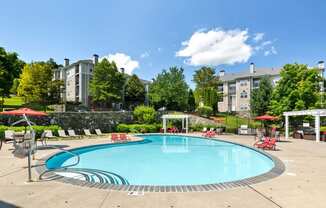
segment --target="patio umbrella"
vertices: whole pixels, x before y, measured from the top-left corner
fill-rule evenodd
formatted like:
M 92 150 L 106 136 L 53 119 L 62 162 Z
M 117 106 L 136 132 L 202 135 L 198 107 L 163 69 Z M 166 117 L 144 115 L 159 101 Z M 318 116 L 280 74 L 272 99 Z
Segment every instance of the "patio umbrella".
M 32 109 L 28 108 L 20 108 L 18 109 L 17 109 L 9 111 L 0 112 L 0 114 L 7 115 L 16 115 L 20 116 L 18 115 L 34 116 L 46 116 L 47 114 L 47 113 L 39 111 L 36 111 Z
M 4 115 L 8 115 L 23 116 L 23 119 L 20 120 L 12 124 L 17 124 L 22 122 L 26 122 L 30 127 L 33 131 L 32 124 L 32 122 L 26 117 L 29 116 L 44 116 L 48 115 L 44 112 L 37 111 L 27 108 L 21 108 L 16 110 L 0 112 L 0 114 Z M 30 144 L 28 150 L 28 181 L 32 181 L 31 176 L 31 158 L 32 146 L 35 142 L 35 136 L 32 136 L 32 141 L 28 143 Z M 26 131 L 26 125 L 25 127 L 25 133 Z
M 13 123 L 12 125 L 15 125 L 19 123 L 26 122 L 30 127 L 33 123 L 27 119 L 27 116 L 46 116 L 47 114 L 47 113 L 39 111 L 36 111 L 32 109 L 28 108 L 21 108 L 17 109 L 9 111 L 0 112 L 0 114 L 5 115 L 22 116 L 24 118 L 18 121 Z M 25 127 L 25 133 L 26 131 L 26 125 Z
M 276 120 L 279 118 L 274 116 L 268 115 L 261 115 L 263 116 L 258 116 L 254 119 L 256 120 L 267 121 L 271 121 Z
M 263 115 L 262 116 L 258 116 L 254 119 L 256 120 L 265 121 L 273 121 L 278 119 L 278 117 L 269 115 Z M 264 125 L 266 133 L 267 133 L 267 129 L 265 125 L 265 122 Z

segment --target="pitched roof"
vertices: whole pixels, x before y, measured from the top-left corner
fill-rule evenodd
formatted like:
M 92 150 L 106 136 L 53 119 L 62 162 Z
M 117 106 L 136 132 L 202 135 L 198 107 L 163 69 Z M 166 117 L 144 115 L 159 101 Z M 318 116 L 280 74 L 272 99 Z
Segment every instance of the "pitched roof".
M 225 72 L 224 76 L 222 76 L 221 75 L 220 80 L 225 81 L 230 81 L 243 78 L 252 77 L 258 77 L 266 75 L 278 75 L 280 72 L 281 68 L 257 68 L 259 69 L 255 69 L 255 73 L 250 73 L 250 71 L 248 70 L 236 73 L 227 73 Z

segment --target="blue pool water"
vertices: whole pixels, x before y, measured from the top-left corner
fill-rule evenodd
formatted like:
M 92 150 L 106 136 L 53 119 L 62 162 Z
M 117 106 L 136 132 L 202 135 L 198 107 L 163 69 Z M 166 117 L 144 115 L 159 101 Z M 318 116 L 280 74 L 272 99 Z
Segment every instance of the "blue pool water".
M 80 155 L 80 163 L 73 168 L 82 168 L 93 169 L 110 172 L 120 176 L 126 180 L 130 185 L 192 185 L 207 184 L 233 181 L 259 175 L 269 171 L 274 167 L 273 161 L 268 157 L 252 149 L 235 144 L 221 141 L 203 139 L 195 137 L 154 135 L 140 136 L 146 139 L 142 142 L 126 144 L 104 145 L 75 149 L 74 152 Z M 48 168 L 54 168 L 73 163 L 76 159 L 65 153 L 61 153 L 49 159 L 46 164 Z

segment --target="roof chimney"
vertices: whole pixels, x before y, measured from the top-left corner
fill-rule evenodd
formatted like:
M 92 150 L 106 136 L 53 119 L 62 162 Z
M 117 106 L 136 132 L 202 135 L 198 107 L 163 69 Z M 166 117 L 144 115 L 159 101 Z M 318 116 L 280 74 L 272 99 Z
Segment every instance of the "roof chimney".
M 70 66 L 69 65 L 69 60 L 70 59 L 66 58 L 64 60 L 64 67 Z
M 317 67 L 318 65 L 318 69 L 323 70 L 325 69 L 325 65 L 324 61 L 319 61 Z
M 120 68 L 120 72 L 124 74 L 125 73 L 125 69 L 124 68 Z
M 225 69 L 224 71 L 223 69 L 219 71 L 219 76 L 221 77 L 225 75 Z
M 252 72 L 252 74 L 256 72 L 255 69 L 255 64 L 254 63 L 250 63 L 250 68 L 249 66 L 250 72 L 251 74 Z
M 98 60 L 99 56 L 97 54 L 93 54 L 93 63 L 95 66 L 98 62 Z

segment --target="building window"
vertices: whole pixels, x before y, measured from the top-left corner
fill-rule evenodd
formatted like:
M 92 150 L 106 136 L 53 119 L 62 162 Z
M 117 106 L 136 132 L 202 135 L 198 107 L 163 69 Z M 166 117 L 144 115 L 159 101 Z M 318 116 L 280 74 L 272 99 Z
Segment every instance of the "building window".
M 246 104 L 241 104 L 240 106 L 240 110 L 248 110 L 248 105 Z
M 253 88 L 258 88 L 259 86 L 260 80 L 254 80 L 253 83 Z
M 246 91 L 244 89 L 240 94 L 240 98 L 247 98 L 248 96 Z
M 223 85 L 219 85 L 218 88 L 218 90 L 219 92 L 223 92 Z
M 247 86 L 247 82 L 249 81 L 245 80 L 240 80 L 240 86 Z

